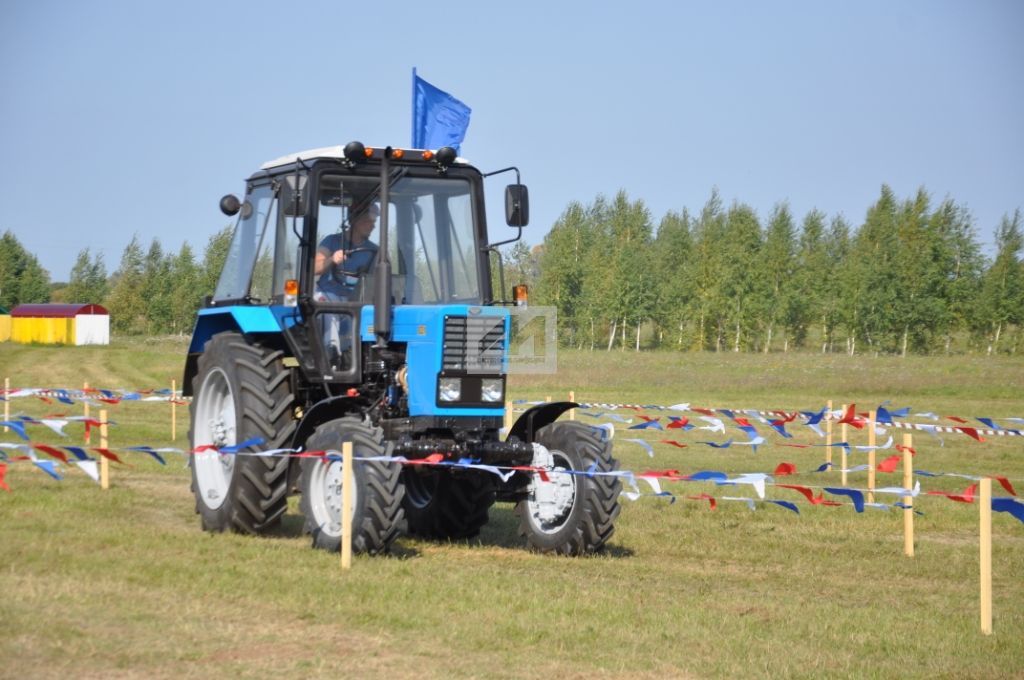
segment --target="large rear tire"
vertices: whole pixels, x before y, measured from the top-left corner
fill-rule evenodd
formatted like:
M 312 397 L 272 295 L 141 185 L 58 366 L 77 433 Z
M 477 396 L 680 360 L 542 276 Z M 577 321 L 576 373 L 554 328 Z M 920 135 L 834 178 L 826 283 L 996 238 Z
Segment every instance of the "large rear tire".
M 462 539 L 475 537 L 489 520 L 488 510 L 495 503 L 495 486 L 490 473 L 475 471 L 461 471 L 422 469 L 411 466 L 403 471 L 403 480 L 406 492 L 403 503 L 408 524 L 409 533 L 431 539 Z
M 224 331 L 208 341 L 198 361 L 198 371 L 193 382 L 190 440 L 193 450 L 206 444 L 221 448 L 259 437 L 264 443 L 245 450 L 264 450 L 286 447 L 295 428 L 289 370 L 282 364 L 283 352 L 249 344 L 241 334 Z M 192 489 L 203 529 L 215 532 L 227 530 L 256 534 L 263 533 L 277 525 L 286 510 L 289 458 L 281 457 L 224 454 L 208 451 L 193 454 L 190 461 Z
M 622 484 L 617 476 L 577 474 L 560 474 L 560 470 L 603 472 L 615 472 L 619 463 L 612 457 L 611 442 L 603 438 L 601 432 L 584 424 L 572 421 L 559 421 L 542 428 L 534 439 L 545 448 L 534 455 L 534 464 L 553 468 L 546 482 L 535 475 L 529 485 L 526 498 L 517 504 L 516 512 L 520 519 L 520 534 L 526 537 L 529 548 L 537 551 L 569 555 L 581 555 L 595 552 L 603 548 L 614 532 L 614 522 L 620 511 L 618 500 Z
M 354 552 L 375 554 L 387 551 L 399 533 L 399 525 L 403 517 L 402 502 L 401 468 L 398 464 L 375 461 L 359 461 L 360 458 L 385 456 L 385 448 L 381 429 L 355 417 L 344 417 L 320 425 L 305 444 L 306 451 L 324 451 L 338 453 L 337 460 L 324 458 L 304 458 L 301 464 L 301 509 L 305 517 L 305 530 L 312 535 L 313 547 L 333 551 L 339 551 L 341 540 L 342 464 L 340 457 L 343 443 L 352 441 L 354 460 L 353 473 L 355 481 L 353 498 L 352 543 Z

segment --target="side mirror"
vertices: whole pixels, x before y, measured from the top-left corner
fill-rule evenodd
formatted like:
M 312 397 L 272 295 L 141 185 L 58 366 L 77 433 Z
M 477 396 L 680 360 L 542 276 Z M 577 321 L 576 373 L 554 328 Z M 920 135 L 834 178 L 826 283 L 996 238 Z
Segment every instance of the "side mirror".
M 526 227 L 529 221 L 529 202 L 527 186 L 522 184 L 512 184 L 506 186 L 505 197 L 505 201 L 506 221 L 509 226 L 516 227 Z
M 236 215 L 242 206 L 238 198 L 232 194 L 228 194 L 221 198 L 220 201 L 219 206 L 223 214 L 230 217 Z

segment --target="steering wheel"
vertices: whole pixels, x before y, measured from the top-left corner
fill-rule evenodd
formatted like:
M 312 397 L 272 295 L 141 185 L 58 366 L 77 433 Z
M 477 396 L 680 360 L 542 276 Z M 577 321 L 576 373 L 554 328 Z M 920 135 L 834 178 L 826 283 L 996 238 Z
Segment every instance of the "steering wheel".
M 376 252 L 376 248 L 365 247 L 359 247 L 349 250 L 345 250 L 346 258 L 344 262 L 339 264 L 332 264 L 336 273 L 343 275 L 355 277 L 359 277 L 361 273 L 359 272 L 351 272 L 341 268 L 345 262 L 348 262 L 350 256 L 356 253 L 363 252 Z

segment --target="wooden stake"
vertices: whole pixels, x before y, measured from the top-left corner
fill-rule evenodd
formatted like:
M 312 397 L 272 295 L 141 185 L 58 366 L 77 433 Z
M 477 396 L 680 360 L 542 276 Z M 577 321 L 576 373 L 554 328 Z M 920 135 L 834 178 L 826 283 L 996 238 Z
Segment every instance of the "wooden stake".
M 83 399 L 84 415 L 87 422 L 90 415 L 90 406 L 88 390 L 89 390 L 89 383 L 84 381 L 83 388 L 84 397 Z M 91 429 L 90 425 L 86 424 L 84 430 L 84 442 L 86 445 L 90 445 L 91 435 Z
M 511 400 L 507 400 L 505 404 L 504 425 L 505 432 L 507 437 L 514 422 L 514 417 Z
M 176 441 L 176 380 L 172 378 L 171 383 L 171 437 L 172 441 Z
M 876 448 L 876 433 L 875 429 L 876 411 L 872 409 L 869 413 L 868 452 L 868 502 L 873 504 L 875 499 L 874 492 L 876 485 Z
M 903 512 L 904 516 L 904 552 L 907 557 L 914 557 L 914 496 L 904 496 L 902 500 L 905 507 Z M 911 434 L 907 433 L 903 437 L 903 488 L 912 490 L 913 480 L 912 455 L 911 451 L 913 439 Z
M 549 395 L 545 397 L 545 402 L 549 402 L 548 403 L 552 402 L 552 397 Z
M 985 478 L 980 481 L 980 492 L 979 496 L 980 512 L 980 621 L 982 633 L 986 635 L 993 634 L 992 589 L 992 482 L 991 478 Z
M 341 565 L 343 570 L 351 569 L 352 559 L 352 514 L 353 510 L 352 501 L 352 492 L 354 487 L 353 468 L 353 447 L 351 442 L 344 442 L 342 449 L 342 493 L 341 516 Z
M 100 419 L 100 446 L 105 449 L 108 448 L 108 436 L 107 413 L 106 409 L 101 409 L 99 413 Z M 106 490 L 110 488 L 109 471 L 109 462 L 107 458 L 101 455 L 100 460 L 100 481 L 101 489 Z
M 848 462 L 848 447 L 844 446 L 842 449 L 841 460 L 841 466 L 842 470 L 841 475 L 841 485 L 845 487 L 848 482 L 847 474 Z M 848 427 L 847 423 L 842 423 L 840 428 L 841 440 L 844 444 L 848 443 Z M 847 407 L 846 403 L 841 406 L 843 414 L 845 414 Z
M 10 402 L 9 398 L 10 390 L 10 381 L 8 377 L 5 377 L 4 382 L 4 421 L 10 421 L 10 415 L 9 406 Z M 9 426 L 4 426 L 4 431 L 5 433 L 10 431 Z
M 568 419 L 571 420 L 575 420 L 575 409 L 570 409 Z M 569 402 L 575 402 L 575 395 L 574 391 L 569 391 Z
M 826 463 L 831 465 L 832 461 L 833 428 L 832 417 L 832 400 L 827 400 L 827 407 L 828 417 L 826 421 Z

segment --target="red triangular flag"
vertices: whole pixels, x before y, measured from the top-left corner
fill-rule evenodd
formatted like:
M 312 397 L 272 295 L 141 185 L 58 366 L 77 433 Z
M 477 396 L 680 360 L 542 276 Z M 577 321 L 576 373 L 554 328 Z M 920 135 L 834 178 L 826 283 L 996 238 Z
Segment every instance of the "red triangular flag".
M 877 464 L 877 471 L 881 472 L 890 473 L 894 472 L 900 463 L 901 461 L 899 456 L 894 455 L 889 457 Z
M 795 474 L 797 471 L 796 465 L 791 463 L 785 462 L 780 462 L 773 473 L 777 476 L 785 476 Z
M 33 448 L 43 452 L 61 461 L 66 464 L 68 463 L 67 455 L 61 450 L 51 446 L 43 444 L 32 444 Z

